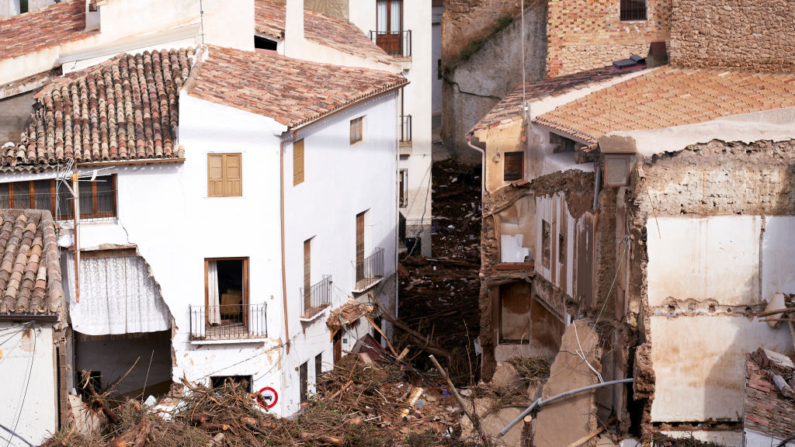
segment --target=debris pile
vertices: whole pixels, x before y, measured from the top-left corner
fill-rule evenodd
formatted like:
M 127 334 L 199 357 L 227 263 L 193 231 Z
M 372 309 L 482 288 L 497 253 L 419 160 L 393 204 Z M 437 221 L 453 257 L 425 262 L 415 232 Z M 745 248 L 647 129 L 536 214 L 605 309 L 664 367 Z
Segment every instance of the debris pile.
M 459 164 L 452 160 L 445 160 L 433 164 L 433 221 L 432 227 L 433 257 L 423 258 L 414 253 L 401 257 L 402 272 L 399 289 L 400 299 L 400 318 L 414 330 L 428 335 L 429 339 L 451 353 L 450 374 L 455 384 L 474 383 L 478 368 L 473 342 L 479 334 L 480 322 L 479 304 L 480 284 L 479 276 L 480 262 L 481 192 L 480 167 L 471 167 Z

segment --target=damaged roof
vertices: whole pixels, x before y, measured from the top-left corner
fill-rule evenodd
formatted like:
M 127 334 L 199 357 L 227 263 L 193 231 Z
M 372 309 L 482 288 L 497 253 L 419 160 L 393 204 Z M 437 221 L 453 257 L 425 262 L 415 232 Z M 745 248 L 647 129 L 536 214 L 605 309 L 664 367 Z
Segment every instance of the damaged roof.
M 0 61 L 59 46 L 65 43 L 88 38 L 99 31 L 86 31 L 86 5 L 84 0 L 66 0 L 38 10 L 19 15 L 0 21 Z
M 523 94 L 526 94 L 528 101 L 535 101 L 545 98 L 559 96 L 592 84 L 603 82 L 621 76 L 626 75 L 628 71 L 617 70 L 609 66 L 544 80 L 539 82 L 525 84 L 524 92 L 521 84 L 495 106 L 471 129 L 472 133 L 505 124 L 522 119 L 522 108 Z
M 305 38 L 319 44 L 357 57 L 388 65 L 397 66 L 396 61 L 367 37 L 359 28 L 349 22 L 309 10 L 305 10 L 304 15 L 305 31 Z M 255 11 L 255 28 L 258 33 L 278 39 L 284 39 L 286 7 L 285 3 L 272 0 L 256 0 Z
M 0 315 L 49 315 L 58 314 L 62 308 L 64 296 L 54 221 L 50 212 L 46 210 L 2 210 L 2 223 L 0 223 L 0 290 L 2 297 L 0 304 Z
M 178 124 L 178 107 L 179 91 L 191 73 L 193 49 L 145 52 L 137 55 L 123 54 L 101 64 L 51 81 L 35 96 L 34 110 L 28 128 L 17 145 L 5 145 L 0 153 L 2 167 L 46 167 L 72 159 L 78 162 L 93 162 L 163 158 L 181 158 L 184 154 L 174 147 L 174 129 Z
M 795 435 L 795 426 L 792 420 L 795 410 L 795 400 L 791 397 L 786 397 L 778 391 L 770 375 L 776 373 L 793 373 L 792 368 L 771 365 L 766 356 L 760 356 L 758 351 L 747 356 L 746 369 L 746 382 L 744 412 L 744 429 L 780 439 L 784 439 Z
M 647 130 L 707 122 L 718 118 L 795 106 L 795 73 L 760 73 L 711 69 L 686 69 L 667 66 L 649 72 L 590 94 L 536 117 L 535 122 L 561 132 L 595 144 L 599 137 L 614 131 Z
M 408 81 L 403 77 L 382 71 L 309 62 L 285 57 L 272 52 L 265 54 L 209 45 L 209 57 L 201 65 L 195 83 L 189 90 L 190 96 L 272 118 L 282 124 L 294 128 L 324 117 L 355 103 L 406 85 Z

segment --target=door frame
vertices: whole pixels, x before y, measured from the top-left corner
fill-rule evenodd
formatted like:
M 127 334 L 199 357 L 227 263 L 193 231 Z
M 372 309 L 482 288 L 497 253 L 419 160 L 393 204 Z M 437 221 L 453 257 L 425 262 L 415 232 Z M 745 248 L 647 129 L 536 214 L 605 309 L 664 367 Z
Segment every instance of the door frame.
M 209 261 L 230 261 L 239 260 L 243 261 L 243 297 L 242 301 L 243 311 L 243 321 L 246 328 L 248 328 L 248 315 L 249 293 L 249 257 L 221 257 L 217 258 L 204 258 L 204 279 L 205 301 L 205 325 L 209 324 L 209 314 L 206 309 L 209 307 L 209 296 L 208 271 Z

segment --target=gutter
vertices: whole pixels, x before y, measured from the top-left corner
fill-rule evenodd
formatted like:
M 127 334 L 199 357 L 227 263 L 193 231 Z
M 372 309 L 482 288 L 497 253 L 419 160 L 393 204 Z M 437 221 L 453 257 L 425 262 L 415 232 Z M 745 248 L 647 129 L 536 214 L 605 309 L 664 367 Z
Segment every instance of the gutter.
M 285 339 L 284 343 L 287 355 L 290 351 L 290 345 L 289 328 L 287 294 L 286 280 L 285 241 L 285 221 L 284 176 L 284 159 L 285 143 L 294 143 L 297 135 L 295 131 L 288 131 L 284 133 L 290 136 L 286 139 L 282 138 L 280 144 L 280 200 L 281 254 L 281 260 L 283 303 L 283 308 L 285 331 Z

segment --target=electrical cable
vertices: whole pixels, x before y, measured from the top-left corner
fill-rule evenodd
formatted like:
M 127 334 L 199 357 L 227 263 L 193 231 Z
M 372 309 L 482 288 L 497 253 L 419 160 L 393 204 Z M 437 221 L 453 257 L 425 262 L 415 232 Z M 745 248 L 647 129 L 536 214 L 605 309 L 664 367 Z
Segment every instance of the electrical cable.
M 12 430 L 1 424 L 0 423 L 0 428 L 7 431 L 9 433 L 15 437 L 21 440 L 26 444 L 31 447 L 35 446 L 18 434 L 13 430 Z M 10 439 L 8 439 L 8 443 L 10 444 Z

